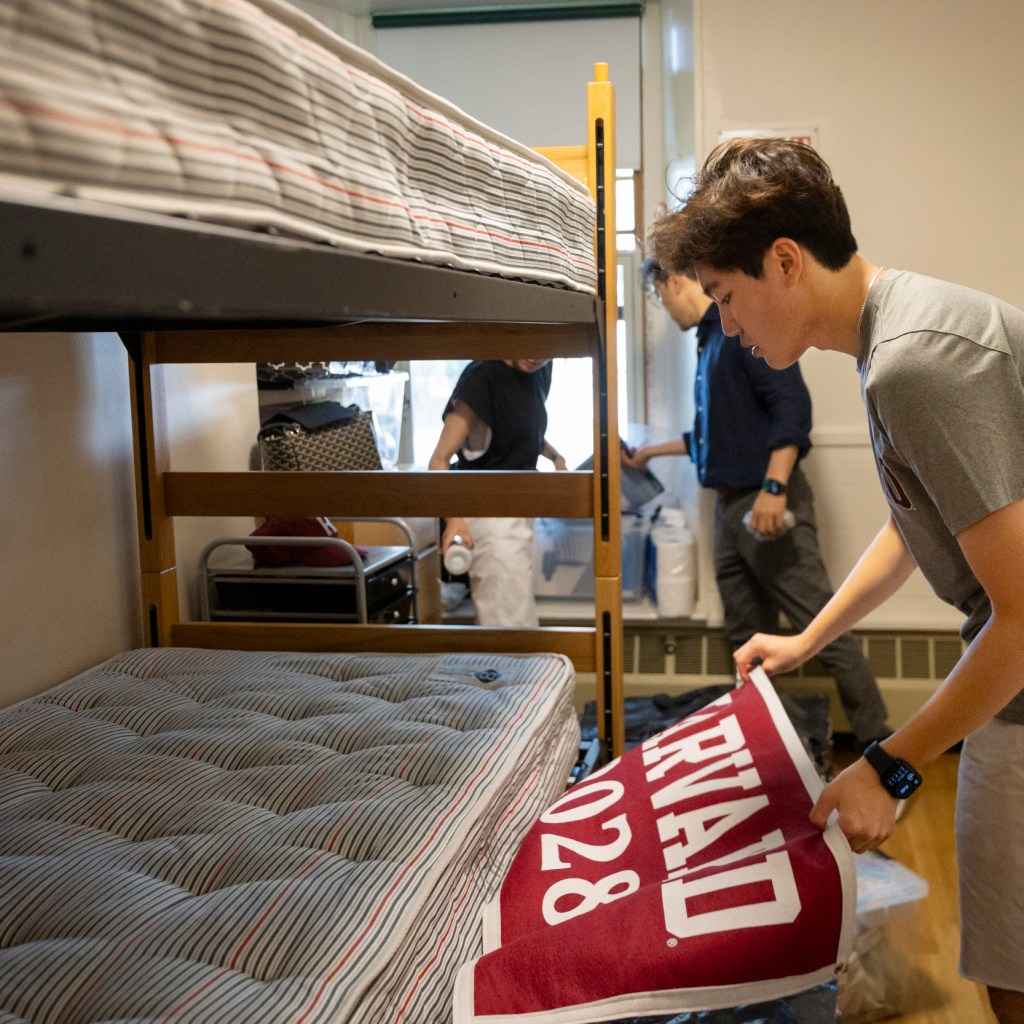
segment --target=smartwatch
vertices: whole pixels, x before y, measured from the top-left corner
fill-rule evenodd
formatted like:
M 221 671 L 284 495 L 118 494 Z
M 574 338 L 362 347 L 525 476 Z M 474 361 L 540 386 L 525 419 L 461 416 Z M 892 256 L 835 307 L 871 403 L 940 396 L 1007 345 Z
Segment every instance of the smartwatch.
M 787 485 L 778 480 L 771 478 L 765 478 L 761 486 L 761 490 L 773 495 L 784 495 L 787 491 Z
M 899 800 L 905 799 L 914 793 L 921 784 L 922 780 L 920 773 L 905 761 L 892 756 L 875 740 L 864 750 L 864 756 L 876 771 L 884 788 L 894 797 Z

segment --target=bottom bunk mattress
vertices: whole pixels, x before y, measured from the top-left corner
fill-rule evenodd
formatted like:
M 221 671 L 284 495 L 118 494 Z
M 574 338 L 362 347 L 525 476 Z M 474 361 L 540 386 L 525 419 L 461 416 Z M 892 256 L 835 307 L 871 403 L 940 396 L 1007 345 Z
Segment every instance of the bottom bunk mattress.
M 481 953 L 480 907 L 496 893 L 525 831 L 562 790 L 579 746 L 571 665 L 561 656 L 283 654 L 164 648 L 127 652 L 45 693 L 0 711 L 0 1023 L 79 1024 L 105 1021 L 246 1022 L 438 1022 L 450 1020 L 454 977 L 459 965 Z

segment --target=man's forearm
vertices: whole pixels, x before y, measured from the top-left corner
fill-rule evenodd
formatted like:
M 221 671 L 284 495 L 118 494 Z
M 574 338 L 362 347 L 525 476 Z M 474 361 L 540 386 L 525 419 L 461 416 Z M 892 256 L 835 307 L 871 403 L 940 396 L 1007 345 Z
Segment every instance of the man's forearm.
M 564 458 L 545 438 L 541 455 L 556 465 L 560 462 L 564 463 Z
M 784 484 L 788 483 L 799 456 L 799 448 L 795 445 L 788 445 L 772 450 L 765 474 L 766 478 L 776 480 Z
M 651 458 L 666 455 L 688 455 L 688 450 L 682 438 L 645 446 L 641 450 L 647 458 Z

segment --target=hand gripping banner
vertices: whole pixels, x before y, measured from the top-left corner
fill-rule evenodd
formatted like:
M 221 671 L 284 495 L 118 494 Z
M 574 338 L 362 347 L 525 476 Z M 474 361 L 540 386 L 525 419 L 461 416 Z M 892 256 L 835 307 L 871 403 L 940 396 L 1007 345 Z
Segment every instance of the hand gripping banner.
M 454 1024 L 583 1024 L 629 1017 L 723 1008 L 789 996 L 831 979 L 851 950 L 856 908 L 854 857 L 837 825 L 822 832 L 807 818 L 822 784 L 764 672 L 757 668 L 751 680 L 638 746 L 567 791 L 528 832 L 496 899 L 484 910 L 484 955 L 460 969 L 455 992 Z

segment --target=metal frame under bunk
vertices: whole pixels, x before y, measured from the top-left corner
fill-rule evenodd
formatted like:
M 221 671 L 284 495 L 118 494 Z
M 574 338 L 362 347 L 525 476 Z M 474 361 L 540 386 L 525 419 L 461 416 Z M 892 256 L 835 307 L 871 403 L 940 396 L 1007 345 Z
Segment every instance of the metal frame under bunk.
M 325 246 L 147 214 L 120 212 L 60 197 L 29 205 L 0 202 L 4 274 L 0 280 L 0 330 L 115 330 L 130 354 L 144 626 L 150 645 L 274 650 L 559 652 L 570 656 L 578 671 L 596 674 L 599 733 L 610 756 L 623 751 L 621 559 L 615 342 L 614 89 L 600 63 L 588 88 L 588 145 L 540 151 L 588 185 L 597 202 L 598 295 L 332 249 Z M 494 473 L 487 494 L 469 474 L 389 473 L 383 488 L 380 472 L 170 472 L 161 376 L 154 369 L 166 363 L 550 357 L 592 357 L 595 418 L 593 471 L 557 473 Z M 179 617 L 173 516 L 268 515 L 411 516 L 492 515 L 497 489 L 503 515 L 594 519 L 595 626 L 522 630 L 459 626 L 182 622 Z

